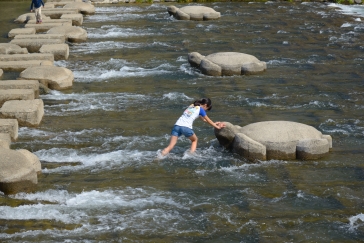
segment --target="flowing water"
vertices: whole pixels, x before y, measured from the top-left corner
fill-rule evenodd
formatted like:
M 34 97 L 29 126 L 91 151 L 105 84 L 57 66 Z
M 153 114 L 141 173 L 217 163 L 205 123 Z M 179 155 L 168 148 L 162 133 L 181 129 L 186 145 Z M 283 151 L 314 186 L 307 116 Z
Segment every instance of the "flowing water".
M 249 3 L 227 2 L 202 4 L 221 12 L 221 19 L 214 21 L 178 21 L 168 15 L 166 8 L 169 4 L 131 4 L 97 5 L 95 15 L 85 17 L 83 27 L 87 30 L 89 38 L 86 43 L 70 44 L 70 58 L 66 61 L 57 61 L 55 65 L 66 67 L 73 71 L 75 78 L 73 89 L 41 96 L 45 103 L 45 114 L 42 124 L 36 128 L 20 128 L 18 141 L 12 144 L 12 149 L 26 148 L 36 154 L 43 164 L 37 191 L 7 196 L 0 194 L 0 242 L 364 242 L 364 116 L 364 15 L 362 6 L 349 7 L 316 3 L 295 3 L 283 2 Z M 310 125 L 333 137 L 333 150 L 325 159 L 311 161 L 295 161 L 273 160 L 253 164 L 219 147 L 212 128 L 197 120 L 193 127 L 199 139 L 197 156 L 192 157 L 184 152 L 190 147 L 189 139 L 181 138 L 172 152 L 165 160 L 154 161 L 158 150 L 168 145 L 170 129 L 191 100 L 209 96 L 213 102 L 213 108 L 208 114 L 213 121 L 227 121 L 241 126 L 255 122 L 271 120 L 288 120 Z M 232 51 L 250 54 L 267 63 L 267 71 L 259 75 L 224 77 L 206 77 L 188 64 L 187 53 L 195 51 L 205 55 L 217 52 Z M 28 10 L 28 2 L 0 3 L 2 42 L 9 42 L 4 37 L 9 30 L 20 26 L 11 21 Z M 18 73 L 6 73 L 3 79 L 17 77 Z

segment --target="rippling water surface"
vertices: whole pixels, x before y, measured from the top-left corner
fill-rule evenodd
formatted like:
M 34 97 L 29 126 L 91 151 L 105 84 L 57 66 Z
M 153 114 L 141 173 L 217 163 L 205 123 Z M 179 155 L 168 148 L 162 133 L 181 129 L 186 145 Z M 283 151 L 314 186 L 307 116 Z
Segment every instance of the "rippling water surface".
M 85 17 L 83 27 L 87 30 L 89 38 L 86 43 L 70 44 L 70 60 L 56 62 L 57 66 L 67 67 L 74 72 L 75 81 L 72 89 L 41 96 L 45 103 L 45 116 L 41 125 L 36 129 L 20 128 L 18 141 L 12 145 L 13 149 L 24 148 L 34 152 L 42 162 L 42 170 L 37 191 L 29 194 L 21 193 L 7 197 L 0 193 L 0 242 L 356 242 L 364 240 L 364 167 L 363 163 L 364 127 L 364 27 L 362 7 L 345 7 L 343 12 L 336 8 L 344 6 L 308 3 L 268 2 L 264 3 L 208 3 L 204 4 L 222 13 L 221 19 L 207 22 L 178 21 L 169 16 L 166 10 L 167 4 L 131 4 L 97 5 L 95 15 Z M 193 100 L 202 97 L 211 97 L 214 106 L 208 116 L 215 121 L 227 121 L 239 125 L 268 120 L 288 120 L 308 124 L 333 137 L 333 150 L 327 158 L 315 161 L 292 161 L 274 160 L 251 164 L 219 147 L 211 127 L 196 121 L 195 128 L 199 141 L 196 157 L 188 156 L 189 140 L 182 138 L 167 159 L 155 162 L 156 151 L 168 145 L 170 129 L 183 110 Z M 248 53 L 267 63 L 267 71 L 255 76 L 206 77 L 188 64 L 187 54 L 194 51 L 206 55 L 217 52 L 230 51 Z M 28 3 L 12 3 L 0 3 L 2 42 L 9 42 L 3 37 L 11 28 L 20 27 L 10 22 L 27 11 Z M 17 73 L 6 73 L 4 79 L 16 77 Z

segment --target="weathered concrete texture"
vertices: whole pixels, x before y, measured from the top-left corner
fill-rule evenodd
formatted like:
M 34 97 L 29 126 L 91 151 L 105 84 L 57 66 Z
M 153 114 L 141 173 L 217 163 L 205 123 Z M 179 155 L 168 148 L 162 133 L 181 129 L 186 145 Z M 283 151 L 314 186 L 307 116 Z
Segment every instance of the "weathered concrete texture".
M 47 60 L 53 62 L 54 60 L 54 56 L 51 54 L 42 54 L 37 53 L 33 54 L 23 54 L 5 55 L 1 55 L 0 53 L 0 61 L 21 61 L 38 60 Z
M 66 19 L 50 19 L 42 21 L 42 24 L 39 25 L 41 25 L 48 24 L 52 24 L 56 23 L 61 24 L 65 24 L 72 25 L 72 20 Z M 27 24 L 36 24 L 36 20 L 29 20 Z M 37 24 L 38 27 L 39 24 Z
M 35 34 L 36 32 L 35 28 L 15 28 L 17 29 L 13 29 L 8 33 L 8 37 L 10 38 L 13 38 L 18 35 L 28 35 Z
M 37 174 L 40 174 L 41 172 L 41 164 L 39 159 L 36 155 L 25 149 L 18 149 L 20 150 L 16 150 L 21 153 L 26 157 Z
M 30 192 L 34 190 L 38 182 L 37 178 L 37 174 L 32 165 L 32 162 L 20 152 L 8 149 L 0 148 L 0 191 L 6 194 L 14 194 L 20 192 Z
M 19 89 L 28 89 L 33 90 L 34 94 L 34 98 L 38 98 L 39 96 L 39 81 L 37 80 L 4 80 L 0 81 L 0 90 Z
M 13 100 L 34 100 L 34 91 L 31 89 L 8 89 L 6 90 L 0 90 L 0 106 L 2 106 L 6 101 Z
M 1 68 L 0 70 L 0 78 L 1 78 L 3 74 L 3 70 Z
M 72 2 L 74 3 L 69 3 L 64 6 L 63 9 L 78 9 L 80 13 L 87 15 L 90 15 L 95 13 L 95 9 L 94 5 L 90 4 L 91 3 L 79 2 Z
M 72 25 L 75 26 L 81 26 L 83 23 L 83 15 L 81 14 L 63 14 L 61 17 L 61 19 L 70 19 L 72 21 Z
M 0 133 L 0 148 L 10 149 L 11 142 L 11 138 L 9 133 Z
M 225 121 L 226 127 L 220 130 L 215 129 L 215 134 L 221 145 L 228 149 L 230 149 L 251 161 L 260 160 L 282 159 L 287 160 L 296 159 L 316 159 L 324 157 L 332 146 L 332 140 L 330 135 L 324 135 L 316 129 L 314 127 L 299 123 L 286 121 L 268 121 L 255 123 L 242 127 L 233 125 Z
M 18 121 L 15 119 L 0 119 L 0 133 L 6 133 L 10 134 L 12 141 L 16 141 L 18 137 Z
M 18 35 L 13 38 L 16 39 L 55 39 L 59 40 L 64 43 L 65 41 L 66 40 L 64 35 L 60 34 L 35 34 L 33 35 Z
M 33 13 L 27 13 L 22 15 L 21 15 L 16 19 L 13 21 L 16 23 L 26 23 L 30 20 L 36 19 L 35 18 L 35 14 Z M 42 12 L 42 19 L 43 21 L 47 19 L 50 19 L 50 17 L 45 16 Z M 43 8 L 42 11 L 43 13 Z
M 219 19 L 221 16 L 221 14 L 213 9 L 209 7 L 201 6 L 187 6 L 180 8 L 178 8 L 174 6 L 168 6 L 167 10 L 169 14 L 174 16 L 176 19 L 181 20 L 210 20 Z
M 43 14 L 51 18 L 52 19 L 60 19 L 60 17 L 64 14 L 75 14 L 79 13 L 79 10 L 77 9 L 72 9 L 56 8 L 52 9 L 48 8 L 42 10 L 42 14 Z
M 251 55 L 242 53 L 232 52 L 222 52 L 216 53 L 206 56 L 204 56 L 196 52 L 188 53 L 188 60 L 191 65 L 195 67 L 199 67 L 202 73 L 206 75 L 213 76 L 219 76 L 223 75 L 227 76 L 238 75 L 245 75 L 256 74 L 262 72 L 266 70 L 266 63 L 258 60 L 257 58 Z
M 34 38 L 25 39 L 15 38 L 9 43 L 18 45 L 18 46 L 26 48 L 28 51 L 28 52 L 32 53 L 39 52 L 39 50 L 43 45 L 48 44 L 62 44 L 65 42 L 60 39 L 32 39 Z
M 0 43 L 0 54 L 4 54 L 8 55 L 13 54 L 27 54 L 28 52 L 29 51 L 25 48 L 20 47 L 20 46 L 13 43 Z
M 44 22 L 41 24 L 33 24 L 29 23 L 25 25 L 25 28 L 34 28 L 38 34 L 40 32 L 45 32 L 51 29 L 52 28 L 62 26 L 72 26 L 72 22 L 70 21 L 68 22 L 63 22 L 57 23 L 59 22 L 52 23 L 48 23 Z
M 62 90 L 66 89 L 71 88 L 73 83 L 74 77 L 73 73 L 69 69 L 62 67 L 48 66 L 50 67 L 35 67 L 29 68 L 20 73 L 20 78 L 30 80 L 39 80 L 39 82 L 53 90 Z
M 18 120 L 19 127 L 20 126 L 36 127 L 40 124 L 44 114 L 44 107 L 43 100 L 39 99 L 32 100 L 13 100 L 5 102 L 0 109 L 0 118 L 13 118 Z
M 43 60 L 29 60 L 27 61 L 0 61 L 0 68 L 1 68 L 6 71 L 13 71 L 20 72 L 30 67 L 41 66 L 51 66 L 53 65 L 53 61 Z
M 87 32 L 83 28 L 74 26 L 62 26 L 58 27 L 55 27 L 51 29 L 46 33 L 51 34 L 63 34 L 69 42 L 85 42 L 87 39 Z
M 50 45 L 44 45 L 40 48 L 39 52 L 42 53 L 46 53 L 51 54 L 53 55 L 55 60 L 67 60 L 69 56 L 69 46 L 66 44 L 52 44 Z

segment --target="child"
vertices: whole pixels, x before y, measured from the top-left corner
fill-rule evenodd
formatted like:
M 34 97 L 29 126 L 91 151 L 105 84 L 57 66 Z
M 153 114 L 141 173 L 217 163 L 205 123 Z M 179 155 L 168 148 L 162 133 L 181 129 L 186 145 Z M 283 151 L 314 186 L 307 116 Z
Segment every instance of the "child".
M 42 22 L 41 10 L 42 4 L 44 8 L 44 4 L 42 0 L 32 0 L 32 2 L 30 8 L 31 13 L 33 10 L 33 5 L 34 7 L 35 14 L 36 20 L 36 24 L 41 24 Z
M 168 154 L 173 148 L 176 144 L 179 136 L 183 135 L 192 141 L 190 152 L 193 153 L 195 152 L 197 145 L 198 138 L 194 133 L 192 129 L 192 125 L 195 119 L 200 116 L 203 121 L 208 123 L 215 128 L 218 129 L 225 127 L 225 123 L 217 122 L 215 123 L 211 120 L 210 120 L 206 114 L 206 111 L 210 111 L 212 107 L 210 98 L 202 98 L 201 100 L 197 100 L 192 104 L 184 111 L 182 115 L 177 121 L 172 129 L 170 143 L 167 147 L 162 150 L 161 155 L 164 156 Z

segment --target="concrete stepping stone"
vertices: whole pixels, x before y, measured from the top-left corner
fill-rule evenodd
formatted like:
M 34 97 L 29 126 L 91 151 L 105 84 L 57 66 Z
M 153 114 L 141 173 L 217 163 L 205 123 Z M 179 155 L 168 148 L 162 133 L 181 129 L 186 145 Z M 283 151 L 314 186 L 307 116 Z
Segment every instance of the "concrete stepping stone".
M 33 53 L 31 54 L 20 54 L 6 55 L 0 54 L 0 61 L 20 61 L 37 60 L 47 60 L 53 62 L 54 60 L 54 58 L 52 54 Z
M 9 133 L 0 133 L 0 148 L 10 149 L 11 142 L 11 138 Z
M 18 138 L 18 121 L 15 119 L 0 119 L 0 133 L 6 133 L 10 135 L 12 141 L 16 141 Z
M 324 135 L 319 131 L 313 127 L 301 123 L 286 121 L 266 121 L 249 124 L 243 127 L 234 125 L 228 122 L 224 122 L 226 127 L 219 130 L 215 128 L 215 135 L 221 145 L 228 149 L 230 149 L 250 161 L 278 159 L 290 160 L 295 159 L 300 159 L 304 160 L 311 159 L 318 159 L 327 155 L 332 147 L 332 138 L 328 135 Z
M 6 101 L 0 109 L 0 117 L 3 118 L 17 119 L 19 126 L 35 127 L 39 126 L 43 117 L 44 113 L 44 107 L 43 100 L 39 99 L 35 99 L 33 100 L 14 100 Z
M 32 35 L 18 35 L 13 38 L 16 39 L 57 39 L 62 41 L 63 43 L 66 40 L 64 35 L 60 34 L 36 34 Z
M 34 13 L 27 13 L 22 15 L 21 15 L 16 19 L 13 21 L 16 23 L 26 23 L 30 20 L 36 19 Z M 42 19 L 43 21 L 47 19 L 50 19 L 50 17 L 48 17 L 42 13 Z M 42 11 L 43 13 L 43 8 Z
M 71 25 L 72 25 L 72 20 L 66 19 L 50 19 L 42 21 L 42 24 L 41 25 L 45 24 L 58 23 L 67 23 Z M 27 24 L 36 24 L 36 20 L 29 20 Z
M 63 26 L 72 26 L 72 22 L 70 20 L 69 22 L 51 23 L 47 23 L 45 22 L 41 24 L 34 24 L 28 23 L 23 27 L 28 28 L 34 28 L 38 34 L 40 32 L 45 32 L 49 30 L 54 27 Z
M 42 14 L 51 18 L 52 19 L 60 19 L 60 17 L 64 14 L 78 14 L 79 12 L 79 10 L 77 9 L 72 9 L 68 8 L 68 9 L 61 8 L 57 8 L 51 9 L 49 8 L 45 9 L 45 7 L 42 11 Z
M 56 61 L 61 60 L 67 60 L 69 56 L 69 46 L 66 44 L 51 44 L 49 45 L 44 45 L 40 48 L 39 52 L 42 53 L 47 53 L 52 55 Z
M 18 35 L 31 35 L 36 33 L 36 32 L 35 28 L 15 28 L 17 29 L 13 29 L 8 33 L 8 37 L 11 38 L 13 38 Z
M 0 90 L 19 89 L 28 89 L 33 90 L 34 94 L 34 98 L 37 99 L 39 96 L 39 81 L 37 80 L 1 80 L 0 83 Z
M 27 54 L 28 52 L 29 51 L 25 48 L 23 48 L 18 45 L 11 43 L 0 43 L 0 54 L 7 54 L 5 55 L 14 54 Z
M 44 9 L 48 9 L 48 8 L 52 9 L 55 8 L 55 4 L 47 1 L 44 5 Z
M 87 32 L 83 28 L 74 26 L 61 26 L 59 27 L 55 27 L 51 29 L 46 33 L 51 34 L 63 34 L 68 41 L 71 42 L 85 42 L 87 39 Z
M 42 84 L 51 89 L 56 90 L 62 90 L 66 89 L 71 88 L 73 84 L 74 76 L 72 72 L 68 69 L 63 67 L 47 66 L 40 66 L 38 67 L 32 67 L 27 69 L 20 73 L 20 79 L 33 80 L 38 80 Z
M 81 14 L 63 14 L 61 17 L 61 19 L 70 19 L 72 21 L 72 25 L 75 26 L 81 26 L 83 23 L 83 15 Z
M 39 50 L 43 45 L 48 44 L 63 44 L 64 42 L 63 40 L 59 39 L 32 39 L 34 38 L 26 39 L 21 39 L 17 38 L 10 41 L 10 44 L 14 44 L 27 49 L 28 52 L 32 53 L 39 52 Z
M 1 68 L 0 70 L 0 78 L 1 78 L 3 74 L 3 70 Z
M 13 100 L 34 100 L 34 91 L 30 89 L 8 89 L 6 90 L 0 90 L 0 106 L 2 106 L 6 101 Z
M 85 15 L 90 15 L 95 13 L 95 6 L 89 3 L 81 2 L 71 2 L 73 3 L 69 3 L 64 6 L 63 9 L 78 9 L 80 13 L 84 14 Z
M 29 60 L 25 61 L 0 61 L 0 68 L 6 71 L 11 71 L 20 72 L 28 68 L 36 66 L 51 66 L 53 65 L 53 61 L 43 60 Z
M 31 161 L 21 152 L 9 149 L 0 148 L 0 189 L 5 195 L 14 194 L 21 192 L 30 192 L 34 191 L 38 182 L 37 174 Z
M 191 65 L 200 69 L 203 74 L 211 76 L 220 76 L 245 75 L 256 74 L 262 72 L 266 70 L 266 62 L 260 61 L 255 57 L 251 55 L 242 53 L 234 52 L 220 52 L 216 53 L 206 56 L 204 56 L 197 52 L 193 52 L 188 54 L 188 60 Z
M 37 174 L 38 176 L 41 172 L 41 164 L 39 159 L 36 155 L 25 149 L 18 149 L 20 150 L 16 150 L 16 151 L 21 153 L 26 157 Z
M 202 6 L 187 6 L 180 8 L 174 7 L 176 6 L 168 6 L 167 10 L 169 14 L 174 16 L 176 19 L 181 20 L 210 20 L 219 19 L 221 16 L 220 12 L 216 12 L 213 8 Z

